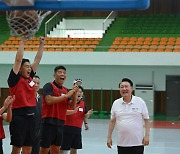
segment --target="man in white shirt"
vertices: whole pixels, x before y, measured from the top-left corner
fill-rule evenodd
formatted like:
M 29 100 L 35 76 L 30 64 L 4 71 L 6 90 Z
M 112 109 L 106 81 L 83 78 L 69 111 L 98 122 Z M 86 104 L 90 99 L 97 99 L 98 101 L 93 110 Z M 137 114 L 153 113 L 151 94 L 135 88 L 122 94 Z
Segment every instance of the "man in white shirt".
M 149 117 L 147 107 L 144 101 L 139 97 L 132 95 L 133 89 L 133 83 L 130 79 L 126 78 L 124 78 L 119 85 L 120 91 L 120 93 L 122 97 L 114 101 L 114 102 L 111 109 L 111 117 L 109 125 L 108 134 L 107 145 L 110 149 L 112 145 L 112 135 L 115 125 L 117 125 L 118 134 L 117 139 L 118 154 L 143 154 L 144 152 L 144 146 L 146 146 L 149 144 L 149 140 L 150 126 Z M 145 128 L 145 133 L 144 130 L 144 126 Z

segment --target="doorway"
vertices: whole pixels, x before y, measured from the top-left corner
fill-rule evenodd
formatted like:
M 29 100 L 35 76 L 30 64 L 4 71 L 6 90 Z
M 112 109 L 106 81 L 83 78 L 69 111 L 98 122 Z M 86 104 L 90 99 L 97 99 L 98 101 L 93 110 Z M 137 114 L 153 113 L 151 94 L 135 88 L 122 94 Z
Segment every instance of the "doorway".
M 180 76 L 166 76 L 166 115 L 171 116 L 179 116 L 180 114 Z

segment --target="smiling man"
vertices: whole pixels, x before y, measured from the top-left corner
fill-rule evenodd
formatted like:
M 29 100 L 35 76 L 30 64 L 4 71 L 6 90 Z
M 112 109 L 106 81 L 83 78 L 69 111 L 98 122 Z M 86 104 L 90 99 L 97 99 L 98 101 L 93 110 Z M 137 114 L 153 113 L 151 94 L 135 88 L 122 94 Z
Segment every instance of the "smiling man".
M 111 111 L 111 119 L 109 125 L 108 134 L 107 145 L 110 149 L 112 145 L 112 135 L 115 125 L 117 124 L 118 135 L 117 137 L 118 141 L 117 142 L 118 154 L 143 154 L 144 152 L 144 146 L 147 146 L 149 143 L 149 139 L 150 127 L 148 111 L 145 102 L 139 97 L 132 95 L 133 89 L 133 83 L 130 79 L 126 78 L 124 78 L 119 85 L 120 91 L 122 98 L 115 100 L 112 106 Z M 145 127 L 145 134 L 144 132 L 144 128 L 142 127 Z
M 42 36 L 40 39 L 40 43 L 38 51 L 34 59 L 34 61 L 31 66 L 29 59 L 25 59 L 23 58 L 24 50 L 24 45 L 26 41 L 26 38 L 22 38 L 18 51 L 17 50 L 15 61 L 12 69 L 9 75 L 8 82 L 9 87 L 11 96 L 15 94 L 15 100 L 13 104 L 12 105 L 12 120 L 10 124 L 11 144 L 12 146 L 13 144 L 12 154 L 19 154 L 22 146 L 22 152 L 28 154 L 32 153 L 31 152 L 33 139 L 34 137 L 34 124 L 35 122 L 34 115 L 36 107 L 36 94 L 34 86 L 34 83 L 32 79 L 37 69 L 39 64 L 42 57 L 44 45 L 44 39 Z
M 68 91 L 66 87 L 63 86 L 64 83 L 66 79 L 66 68 L 63 66 L 56 66 L 54 70 L 54 76 L 55 80 L 44 85 L 43 90 L 42 112 L 42 126 L 41 133 L 40 154 L 48 154 L 48 153 L 50 149 L 50 153 L 55 154 L 59 154 L 60 152 L 60 148 L 62 141 L 63 129 L 64 123 L 66 119 L 66 115 L 67 107 L 69 106 L 73 108 L 77 107 L 76 106 L 76 102 L 78 86 L 76 85 L 73 86 L 72 90 Z M 72 95 L 72 99 L 68 99 L 71 97 Z

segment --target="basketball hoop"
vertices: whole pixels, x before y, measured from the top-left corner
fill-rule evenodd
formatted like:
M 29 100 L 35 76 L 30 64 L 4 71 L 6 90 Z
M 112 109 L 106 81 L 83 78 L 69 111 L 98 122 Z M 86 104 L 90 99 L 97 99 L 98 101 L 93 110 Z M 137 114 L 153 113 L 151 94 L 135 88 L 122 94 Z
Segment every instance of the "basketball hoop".
M 25 11 L 15 10 L 13 11 L 7 11 L 6 14 L 6 18 L 10 28 L 10 32 L 12 36 L 19 36 L 21 37 L 26 36 L 28 40 L 29 39 L 33 37 L 39 29 L 42 22 L 45 17 L 51 13 L 51 11 L 44 12 L 44 11 L 27 10 Z

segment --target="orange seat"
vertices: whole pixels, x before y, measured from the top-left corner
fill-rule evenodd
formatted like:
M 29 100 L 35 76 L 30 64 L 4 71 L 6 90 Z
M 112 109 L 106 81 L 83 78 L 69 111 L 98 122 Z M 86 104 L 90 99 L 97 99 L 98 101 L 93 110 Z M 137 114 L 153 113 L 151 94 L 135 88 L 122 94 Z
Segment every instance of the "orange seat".
M 143 45 L 142 44 L 141 49 L 149 49 L 149 46 L 147 45 Z
M 111 52 L 115 52 L 117 50 L 113 48 L 111 48 L 107 51 Z
M 143 43 L 144 42 L 139 40 L 134 43 L 137 45 L 142 45 Z
M 158 48 L 157 47 L 156 52 L 164 52 L 166 50 L 163 48 Z
M 133 42 L 137 41 L 137 38 L 136 37 L 130 37 L 129 41 L 135 41 Z
M 175 52 L 180 52 L 180 48 L 176 48 L 172 51 Z
M 63 51 L 68 52 L 72 50 L 69 48 L 64 48 Z
M 82 45 L 84 44 L 87 45 L 91 45 L 93 43 L 89 40 L 84 42 L 82 41 L 78 44 Z
M 175 41 L 177 39 L 174 37 L 170 37 L 169 36 L 168 41 Z
M 113 45 L 119 45 L 120 43 L 120 41 L 116 41 L 116 39 L 113 43 Z
M 173 41 L 169 41 L 168 40 L 167 45 L 174 45 L 175 42 Z
M 16 37 L 11 36 L 10 38 L 9 36 L 9 40 L 13 41 L 16 40 Z
M 158 37 L 154 37 L 152 41 L 158 41 L 159 43 L 160 39 L 159 37 Z
M 53 46 L 54 45 L 54 41 L 50 40 L 45 42 L 47 43 L 45 44 Z
M 140 49 L 140 52 L 148 52 L 148 49 L 147 48 L 144 48 Z
M 144 37 L 138 37 L 137 41 L 142 41 L 140 42 L 144 41 Z
M 154 39 L 151 43 L 151 45 L 158 45 L 159 43 L 159 41 L 154 41 Z
M 121 40 L 125 41 L 129 41 L 130 38 L 128 37 L 123 37 L 123 39 Z
M 40 42 L 36 40 L 34 40 L 33 42 L 32 40 L 32 45 L 37 46 L 39 46 Z
M 126 44 L 131 45 L 135 45 L 137 43 L 134 41 L 130 41 Z
M 25 45 L 32 45 L 33 43 L 33 41 L 29 40 L 27 41 L 26 41 Z
M 161 41 L 160 40 L 159 45 L 166 45 L 168 43 L 165 41 Z
M 8 40 L 3 43 L 5 45 L 12 45 L 12 41 Z
M 5 47 L 4 46 L 3 51 L 10 51 L 10 48 L 9 47 Z
M 75 51 L 74 52 L 78 51 L 78 48 L 71 48 L 71 51 Z
M 150 45 L 151 43 L 151 41 L 147 40 L 148 41 L 144 41 L 143 44 L 144 45 Z
M 72 41 L 71 40 L 69 44 L 74 46 L 75 44 L 76 46 L 77 42 L 73 40 Z
M 17 51 L 17 48 L 16 47 L 12 47 L 11 46 L 10 51 Z
M 142 47 L 140 45 L 136 45 L 132 48 L 136 49 L 140 49 Z
M 174 50 L 170 48 L 166 48 L 165 51 L 166 52 L 172 52 Z
M 69 41 L 65 40 L 67 41 L 62 41 L 62 45 L 69 45 Z
M 124 52 L 131 52 L 131 49 L 130 48 L 126 48 L 125 50 L 124 48 Z
M 93 48 L 87 48 L 86 51 L 89 52 L 93 52 Z
M 124 45 L 120 45 L 116 47 L 119 49 L 123 49 L 127 47 Z
M 38 51 L 38 47 L 34 47 L 33 46 L 32 51 Z
M 119 48 L 115 50 L 118 52 L 123 52 L 123 48 Z
M 55 48 L 55 50 L 56 52 L 63 51 L 62 48 Z
M 98 45 L 99 43 L 99 41 L 92 41 L 92 45 Z
M 152 38 L 151 37 L 147 37 L 146 36 L 145 41 L 152 41 Z
M 139 52 L 139 49 L 135 48 L 137 49 L 133 49 L 130 51 L 135 52 Z
M 127 41 L 122 41 L 121 40 L 120 45 L 127 45 Z
M 122 39 L 122 37 L 117 37 L 116 36 L 115 41 L 121 41 Z
M 55 51 L 55 48 L 51 47 L 50 48 L 49 46 L 48 51 L 53 52 Z
M 85 48 L 80 48 L 76 51 L 81 52 L 85 52 L 86 51 Z
M 168 41 L 168 38 L 167 37 L 163 37 L 162 36 L 161 41 Z
M 132 49 L 133 47 L 133 45 L 127 45 L 126 44 L 125 49 Z

